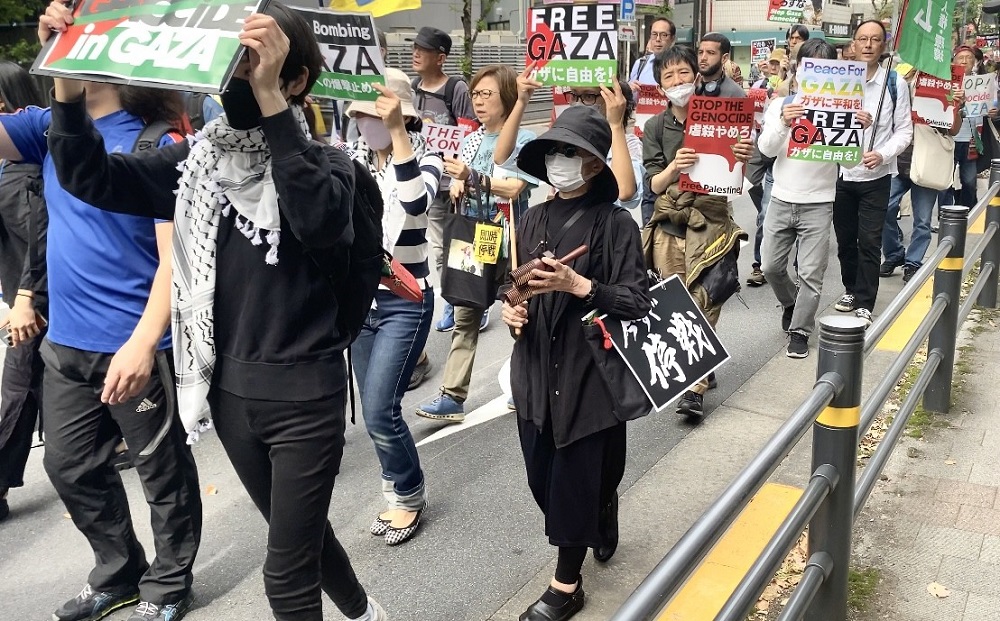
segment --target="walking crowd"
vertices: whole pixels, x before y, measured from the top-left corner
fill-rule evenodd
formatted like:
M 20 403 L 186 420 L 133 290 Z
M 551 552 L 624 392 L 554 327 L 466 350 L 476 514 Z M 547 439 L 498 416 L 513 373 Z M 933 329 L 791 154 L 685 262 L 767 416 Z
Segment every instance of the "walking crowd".
M 623 412 L 587 344 L 583 317 L 592 313 L 636 321 L 651 311 L 651 277 L 679 277 L 713 328 L 740 285 L 736 259 L 749 234 L 736 223 L 728 197 L 680 191 L 679 180 L 700 158 L 683 140 L 692 96 L 743 98 L 747 87 L 766 89 L 769 98 L 761 127 L 732 146 L 758 214 L 749 286 L 771 285 L 791 359 L 808 357 L 834 232 L 843 290 L 834 308 L 871 323 L 881 277 L 912 278 L 931 245 L 935 204 L 976 204 L 977 157 L 984 118 L 965 116 L 963 89 L 954 89 L 954 123 L 946 130 L 913 124 L 913 67 L 891 65 L 888 33 L 879 21 L 862 22 L 842 50 L 793 25 L 786 43 L 743 79 L 727 36 L 709 32 L 693 47 L 675 44 L 677 29 L 666 17 L 652 21 L 646 52 L 610 86 L 566 87 L 569 106 L 541 136 L 520 127 L 526 108 L 539 87 L 530 65 L 520 74 L 504 64 L 482 67 L 468 83 L 443 71 L 453 41 L 444 31 L 424 26 L 413 39 L 412 77 L 388 67 L 376 101 L 353 101 L 345 111 L 353 134 L 323 138 L 307 98 L 324 62 L 306 20 L 277 1 L 262 13 L 247 18 L 239 40 L 248 49 L 220 101 L 158 89 L 56 79 L 49 109 L 25 70 L 0 61 L 0 283 L 9 312 L 0 412 L 0 521 L 9 517 L 8 491 L 20 487 L 36 428 L 45 430 L 44 467 L 75 525 L 94 551 L 95 565 L 81 591 L 53 612 L 54 621 L 95 621 L 121 608 L 134 607 L 128 621 L 178 621 L 196 604 L 192 574 L 203 530 L 200 488 L 191 444 L 212 428 L 268 528 L 263 588 L 277 621 L 321 621 L 323 592 L 347 619 L 384 620 L 389 616 L 363 586 L 327 518 L 344 451 L 348 398 L 356 381 L 362 417 L 380 465 L 385 510 L 372 518 L 370 533 L 395 547 L 418 535 L 430 488 L 401 406 L 405 394 L 428 377 L 432 362 L 424 350 L 432 328 L 451 336 L 438 397 L 417 407 L 416 415 L 443 424 L 463 423 L 479 339 L 496 299 L 512 340 L 511 397 L 528 485 L 558 559 L 550 585 L 519 617 L 523 621 L 563 621 L 586 604 L 581 569 L 589 550 L 603 564 L 618 546 L 618 487 L 626 470 L 626 421 L 645 413 Z M 789 132 L 808 111 L 795 97 L 802 60 L 840 58 L 866 64 L 861 162 L 853 166 L 788 158 Z M 150 562 L 135 533 L 118 467 L 135 467 L 150 509 L 156 554 Z M 460 223 L 499 231 L 491 270 L 471 269 L 453 241 Z M 454 158 L 435 151 L 420 132 L 424 122 L 455 124 L 475 122 Z M 632 131 L 639 89 L 657 86 L 670 103 L 644 124 L 641 141 Z M 716 384 L 713 373 L 698 380 L 677 401 L 676 414 L 697 422 L 705 415 L 704 394 Z M 41 43 L 74 21 L 64 3 L 53 2 L 39 21 Z M 913 178 L 929 165 L 959 170 L 949 187 L 922 187 Z M 961 46 L 953 57 L 968 75 L 982 70 L 977 49 Z M 908 245 L 897 218 L 904 194 L 911 193 L 913 225 Z M 476 296 L 454 284 L 479 270 Z M 543 185 L 552 189 L 545 202 L 531 204 L 531 191 Z M 440 296 L 445 308 L 435 326 L 432 319 Z

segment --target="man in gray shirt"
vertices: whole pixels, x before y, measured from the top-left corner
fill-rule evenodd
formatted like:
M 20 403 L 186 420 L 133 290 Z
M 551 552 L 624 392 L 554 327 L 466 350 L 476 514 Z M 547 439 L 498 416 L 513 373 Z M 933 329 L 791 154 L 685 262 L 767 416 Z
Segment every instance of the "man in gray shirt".
M 731 59 L 732 46 L 730 40 L 722 34 L 711 32 L 704 35 L 697 46 L 699 77 L 696 95 L 730 98 L 737 98 L 746 97 L 746 92 L 740 85 L 726 75 L 724 69 L 725 63 Z

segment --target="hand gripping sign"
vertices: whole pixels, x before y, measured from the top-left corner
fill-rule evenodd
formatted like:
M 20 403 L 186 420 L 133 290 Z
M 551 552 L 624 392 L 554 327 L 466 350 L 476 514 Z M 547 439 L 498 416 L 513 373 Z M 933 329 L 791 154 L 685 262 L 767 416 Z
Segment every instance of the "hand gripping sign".
M 532 9 L 528 11 L 526 64 L 536 63 L 537 68 L 533 77 L 544 85 L 555 86 L 586 86 L 611 85 L 616 73 L 618 41 L 617 20 L 617 6 L 609 4 L 571 5 L 558 5 Z
M 687 122 L 685 128 L 684 146 L 694 149 L 698 154 L 698 161 L 680 174 L 679 190 L 714 195 L 742 195 L 744 164 L 737 160 L 732 148 L 741 139 L 750 137 L 754 118 L 754 102 L 747 98 L 693 97 L 689 104 Z

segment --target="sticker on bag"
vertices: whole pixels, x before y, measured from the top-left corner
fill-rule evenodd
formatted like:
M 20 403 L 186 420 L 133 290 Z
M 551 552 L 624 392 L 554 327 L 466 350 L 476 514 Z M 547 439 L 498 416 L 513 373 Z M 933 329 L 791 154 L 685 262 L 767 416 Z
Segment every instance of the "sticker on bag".
M 448 250 L 447 265 L 448 268 L 464 272 L 481 277 L 483 276 L 483 262 L 476 260 L 473 249 L 474 245 L 466 241 L 456 239 L 452 241 Z
M 502 227 L 490 225 L 485 223 L 476 223 L 473 254 L 474 260 L 481 263 L 495 265 L 499 259 L 502 237 Z

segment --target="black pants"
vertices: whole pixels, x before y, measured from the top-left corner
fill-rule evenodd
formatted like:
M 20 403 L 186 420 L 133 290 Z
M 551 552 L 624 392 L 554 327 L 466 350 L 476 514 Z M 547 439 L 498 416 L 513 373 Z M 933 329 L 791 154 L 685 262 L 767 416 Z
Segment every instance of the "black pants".
M 78 529 L 90 541 L 97 563 L 87 582 L 97 591 L 120 591 L 139 589 L 141 599 L 159 605 L 173 604 L 183 598 L 191 588 L 193 564 L 199 547 L 202 525 L 202 510 L 196 465 L 177 414 L 170 350 L 158 352 L 151 379 L 140 395 L 121 405 L 105 405 L 99 400 L 112 354 L 86 352 L 46 341 L 40 347 L 45 366 L 43 385 L 46 426 L 45 469 Z M 150 566 L 133 529 L 126 492 L 120 477 L 109 464 L 120 435 L 126 440 L 149 506 L 156 557 Z
M 833 212 L 833 221 L 838 247 L 838 256 L 841 268 L 842 281 L 846 292 L 855 296 L 855 307 L 873 311 L 878 290 L 883 228 L 888 204 L 891 181 L 890 175 L 871 181 L 857 182 L 838 180 Z
M 23 477 L 41 407 L 42 378 L 43 366 L 38 350 L 44 336 L 44 332 L 40 335 L 16 348 L 8 348 L 5 357 L 2 380 L 0 380 L 0 497 L 5 489 L 23 486 Z
M 359 618 L 367 608 L 367 595 L 359 583 L 345 551 L 336 538 L 328 519 L 331 496 L 343 454 L 345 425 L 345 396 L 343 391 L 328 399 L 308 402 L 262 401 L 247 399 L 214 388 L 208 396 L 214 423 L 226 451 L 243 485 L 269 525 L 267 552 L 263 570 L 265 590 L 275 618 L 279 621 L 323 621 L 321 590 L 328 594 L 341 612 L 349 618 Z
M 540 430 L 531 422 L 518 417 L 518 426 L 529 486 L 535 499 L 545 516 L 545 530 L 551 545 L 565 547 L 600 547 L 602 541 L 598 528 L 599 510 L 612 499 L 624 474 L 626 455 L 626 424 L 622 423 L 585 437 L 565 447 L 556 448 L 550 423 Z

